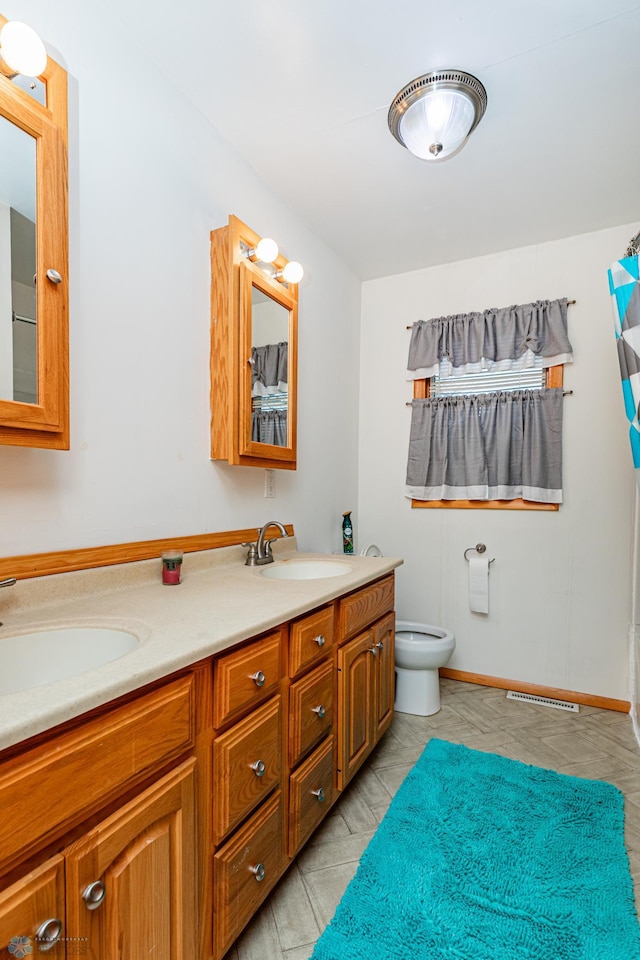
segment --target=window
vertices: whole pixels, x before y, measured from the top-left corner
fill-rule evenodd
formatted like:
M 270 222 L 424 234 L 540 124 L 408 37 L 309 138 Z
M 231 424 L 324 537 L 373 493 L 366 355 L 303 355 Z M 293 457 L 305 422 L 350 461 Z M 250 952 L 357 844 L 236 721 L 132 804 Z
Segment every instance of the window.
M 572 360 L 572 348 L 567 335 L 567 299 L 537 301 L 525 304 L 417 321 L 412 326 L 406 377 L 415 382 L 405 494 L 414 506 L 557 510 L 562 498 L 562 389 L 564 363 Z

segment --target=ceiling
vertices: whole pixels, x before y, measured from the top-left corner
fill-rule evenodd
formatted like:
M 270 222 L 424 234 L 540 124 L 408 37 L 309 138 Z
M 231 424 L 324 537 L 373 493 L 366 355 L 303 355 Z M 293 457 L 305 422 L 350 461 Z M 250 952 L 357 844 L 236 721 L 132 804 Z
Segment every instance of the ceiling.
M 640 220 L 640 120 L 638 116 L 638 51 L 640 47 L 640 3 L 623 0 L 363 0 L 180 0 L 110 0 L 110 8 L 147 52 L 284 201 L 364 280 Z M 395 94 L 414 77 L 445 66 L 477 75 L 488 92 L 487 114 L 458 155 L 436 164 L 417 160 L 393 139 L 387 128 L 387 110 Z

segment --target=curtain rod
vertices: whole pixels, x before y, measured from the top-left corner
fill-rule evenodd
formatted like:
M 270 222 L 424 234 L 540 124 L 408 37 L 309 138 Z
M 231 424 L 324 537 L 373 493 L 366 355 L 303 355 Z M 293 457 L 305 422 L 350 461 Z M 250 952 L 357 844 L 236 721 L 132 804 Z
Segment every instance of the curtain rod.
M 404 407 L 410 407 L 414 400 L 428 400 L 428 397 L 414 397 L 413 400 L 407 400 Z M 573 390 L 562 390 L 562 397 L 573 397 Z M 451 396 L 458 396 L 458 394 L 451 394 Z M 474 396 L 481 396 L 481 394 L 474 394 Z
M 565 396 L 569 396 L 574 394 L 574 392 L 571 388 L 571 390 L 564 390 L 563 393 L 563 397 Z M 404 403 L 408 407 L 412 406 L 412 401 L 408 401 Z M 416 399 L 429 399 L 427 398 L 413 398 Z
M 577 299 L 570 299 L 572 300 L 567 300 L 567 305 L 575 305 L 577 301 L 575 300 Z M 406 330 L 412 330 L 412 325 L 408 325 L 407 327 L 406 325 Z

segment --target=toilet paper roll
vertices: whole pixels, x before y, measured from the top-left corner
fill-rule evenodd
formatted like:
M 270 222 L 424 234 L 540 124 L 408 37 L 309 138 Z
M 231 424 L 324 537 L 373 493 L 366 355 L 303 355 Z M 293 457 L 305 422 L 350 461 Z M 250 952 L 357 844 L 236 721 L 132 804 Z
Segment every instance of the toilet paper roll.
M 488 614 L 489 610 L 489 592 L 488 588 L 489 574 L 489 558 L 475 557 L 469 557 L 469 600 L 470 610 L 474 612 Z

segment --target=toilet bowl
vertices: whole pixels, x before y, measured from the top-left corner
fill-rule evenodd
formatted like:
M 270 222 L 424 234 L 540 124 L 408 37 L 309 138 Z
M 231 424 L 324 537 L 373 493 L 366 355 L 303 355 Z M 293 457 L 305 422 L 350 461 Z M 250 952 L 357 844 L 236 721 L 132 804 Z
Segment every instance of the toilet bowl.
M 405 621 L 396 621 L 395 651 L 396 684 L 395 711 L 421 716 L 429 716 L 440 711 L 440 693 L 438 668 L 444 666 L 449 660 L 455 648 L 455 638 L 453 633 L 437 626 Z

